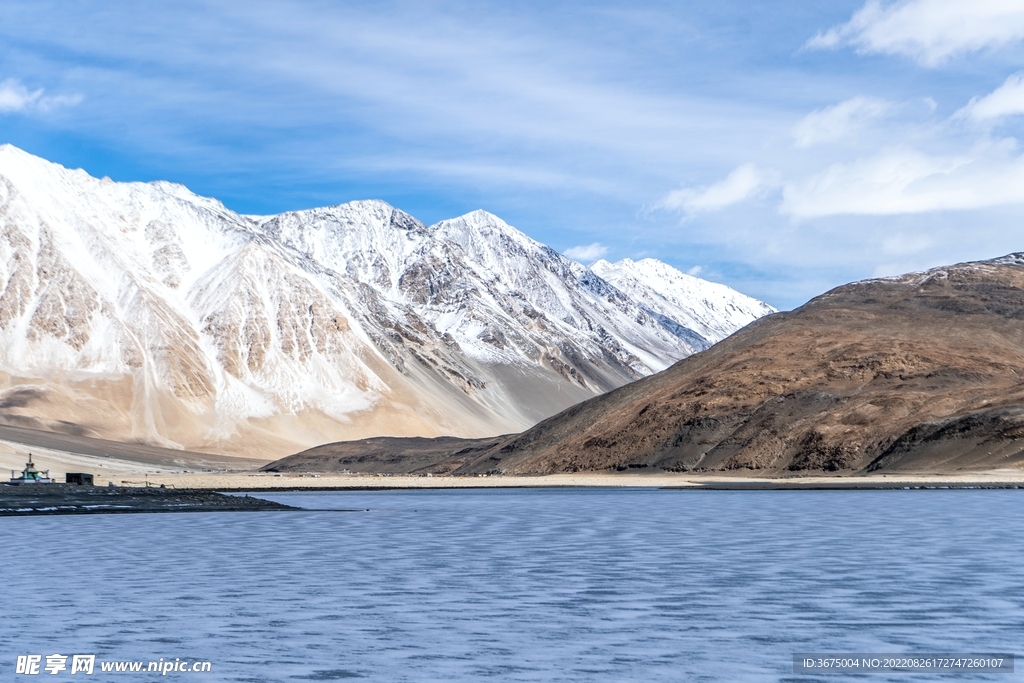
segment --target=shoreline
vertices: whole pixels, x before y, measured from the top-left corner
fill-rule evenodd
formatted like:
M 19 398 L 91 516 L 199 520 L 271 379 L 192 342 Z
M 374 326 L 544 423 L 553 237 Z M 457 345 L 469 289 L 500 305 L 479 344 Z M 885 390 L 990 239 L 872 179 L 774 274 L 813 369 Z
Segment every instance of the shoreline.
M 929 473 L 833 476 L 770 477 L 711 474 L 615 474 L 587 473 L 528 476 L 434 476 L 361 474 L 357 475 L 256 473 L 249 471 L 190 473 L 125 473 L 124 478 L 111 478 L 115 485 L 149 487 L 164 485 L 170 488 L 204 489 L 229 492 L 351 490 L 546 488 L 638 488 L 713 490 L 840 490 L 972 488 L 1024 488 L 1024 470 L 995 470 L 984 472 L 937 474 Z M 107 482 L 97 480 L 102 487 Z
M 0 485 L 0 517 L 138 513 L 276 511 L 299 511 L 303 509 L 261 498 L 276 492 L 412 491 L 526 489 L 645 489 L 667 491 L 771 491 L 818 490 L 847 491 L 886 490 L 967 490 L 1024 489 L 1024 472 L 996 471 L 969 475 L 858 476 L 772 479 L 679 475 L 573 475 L 465 477 L 358 476 L 340 477 L 305 475 L 278 476 L 248 473 L 149 475 L 144 481 L 124 480 L 115 485 L 82 486 L 66 484 Z
M 669 472 L 659 471 L 589 472 L 540 475 L 425 475 L 369 473 L 262 472 L 257 469 L 272 461 L 266 460 L 180 451 L 24 430 L 0 429 L 0 470 L 20 471 L 31 452 L 39 469 L 50 470 L 59 482 L 67 471 L 93 474 L 96 487 L 157 489 L 235 492 L 336 490 L 459 489 L 575 487 L 730 490 L 850 490 L 970 488 L 1024 488 L 1024 467 L 1005 467 L 997 469 L 943 472 L 823 473 L 756 472 L 748 470 L 721 472 Z

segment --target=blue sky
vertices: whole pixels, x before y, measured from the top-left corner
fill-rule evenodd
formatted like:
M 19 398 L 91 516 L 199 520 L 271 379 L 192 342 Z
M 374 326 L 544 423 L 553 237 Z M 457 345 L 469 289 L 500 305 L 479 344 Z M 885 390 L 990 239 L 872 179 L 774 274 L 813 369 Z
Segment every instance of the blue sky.
M 5 0 L 0 7 L 0 139 L 57 162 L 119 180 L 172 179 L 244 213 L 268 213 L 381 197 L 429 223 L 480 208 L 496 213 L 531 236 L 581 260 L 655 257 L 789 309 L 842 282 L 1024 250 L 1024 155 L 1017 140 L 1024 131 L 1024 0 L 947 0 L 721 3 L 635 2 L 208 2 L 144 3 Z

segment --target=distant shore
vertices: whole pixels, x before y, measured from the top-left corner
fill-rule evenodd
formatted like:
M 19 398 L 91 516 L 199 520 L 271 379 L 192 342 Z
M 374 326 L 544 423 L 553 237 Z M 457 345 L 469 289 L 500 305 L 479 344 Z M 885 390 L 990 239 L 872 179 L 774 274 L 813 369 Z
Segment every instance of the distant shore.
M 288 491 L 357 491 L 528 488 L 641 488 L 699 491 L 842 490 L 1024 489 L 1024 473 L 1012 471 L 995 471 L 982 473 L 943 475 L 801 477 L 778 479 L 660 474 L 639 475 L 579 474 L 536 476 L 436 476 L 432 477 L 359 475 L 329 476 L 241 472 L 150 475 L 110 481 L 115 485 L 81 486 L 64 484 L 0 485 L 0 517 L 17 516 L 160 512 L 220 512 L 296 510 L 287 506 L 261 499 L 259 494 Z M 223 495 L 247 492 L 254 495 Z
M 40 469 L 48 469 L 57 481 L 63 481 L 65 472 L 93 473 L 96 489 L 119 489 L 158 490 L 162 484 L 169 492 L 251 492 L 289 490 L 467 489 L 541 487 L 594 487 L 615 488 L 632 487 L 699 490 L 862 489 L 1024 488 L 1024 469 L 1003 469 L 941 473 L 830 474 L 766 476 L 744 471 L 706 473 L 632 472 L 578 473 L 537 476 L 477 475 L 456 476 L 438 475 L 433 476 L 296 472 L 274 473 L 257 470 L 270 461 L 148 448 L 135 449 L 132 445 L 59 437 L 45 433 L 9 429 L 0 440 L 0 470 L 20 471 L 31 451 Z M 19 487 L 0 486 L 0 495 Z
M 366 474 L 352 475 L 234 472 L 147 475 L 148 484 L 184 488 L 230 491 L 292 490 L 452 489 L 463 488 L 582 487 L 622 488 L 627 487 L 736 490 L 819 489 L 982 488 L 1024 488 L 1024 473 L 1013 469 L 973 473 L 937 474 L 822 476 L 772 478 L 711 474 L 620 474 L 584 473 L 535 476 L 428 476 Z M 136 476 L 123 479 L 124 485 L 146 485 L 146 479 Z

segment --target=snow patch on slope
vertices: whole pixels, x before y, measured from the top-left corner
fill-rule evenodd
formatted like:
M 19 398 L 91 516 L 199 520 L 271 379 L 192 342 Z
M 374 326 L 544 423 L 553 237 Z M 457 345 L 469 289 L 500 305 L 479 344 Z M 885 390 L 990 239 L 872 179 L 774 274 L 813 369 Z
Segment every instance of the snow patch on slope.
M 615 263 L 599 260 L 590 266 L 593 271 L 615 286 L 643 303 L 652 310 L 698 333 L 712 343 L 716 343 L 757 319 L 777 311 L 768 304 L 740 293 L 722 284 L 710 282 L 684 273 L 656 259 L 650 258 L 635 262 L 627 258 Z

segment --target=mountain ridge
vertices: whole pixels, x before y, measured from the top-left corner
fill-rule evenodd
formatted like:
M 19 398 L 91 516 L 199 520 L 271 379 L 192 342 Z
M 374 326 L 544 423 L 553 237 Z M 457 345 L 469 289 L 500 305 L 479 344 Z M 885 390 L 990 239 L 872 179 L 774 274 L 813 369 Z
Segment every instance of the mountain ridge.
M 335 438 L 387 435 L 489 435 L 523 428 L 571 404 L 650 374 L 708 345 L 707 340 L 487 212 L 477 211 L 429 226 L 377 199 L 267 216 L 243 216 L 174 182 L 117 183 L 56 165 L 7 145 L 0 147 L 0 401 L 0 420 L 30 428 L 82 430 L 96 437 L 146 441 L 164 447 L 274 455 Z

